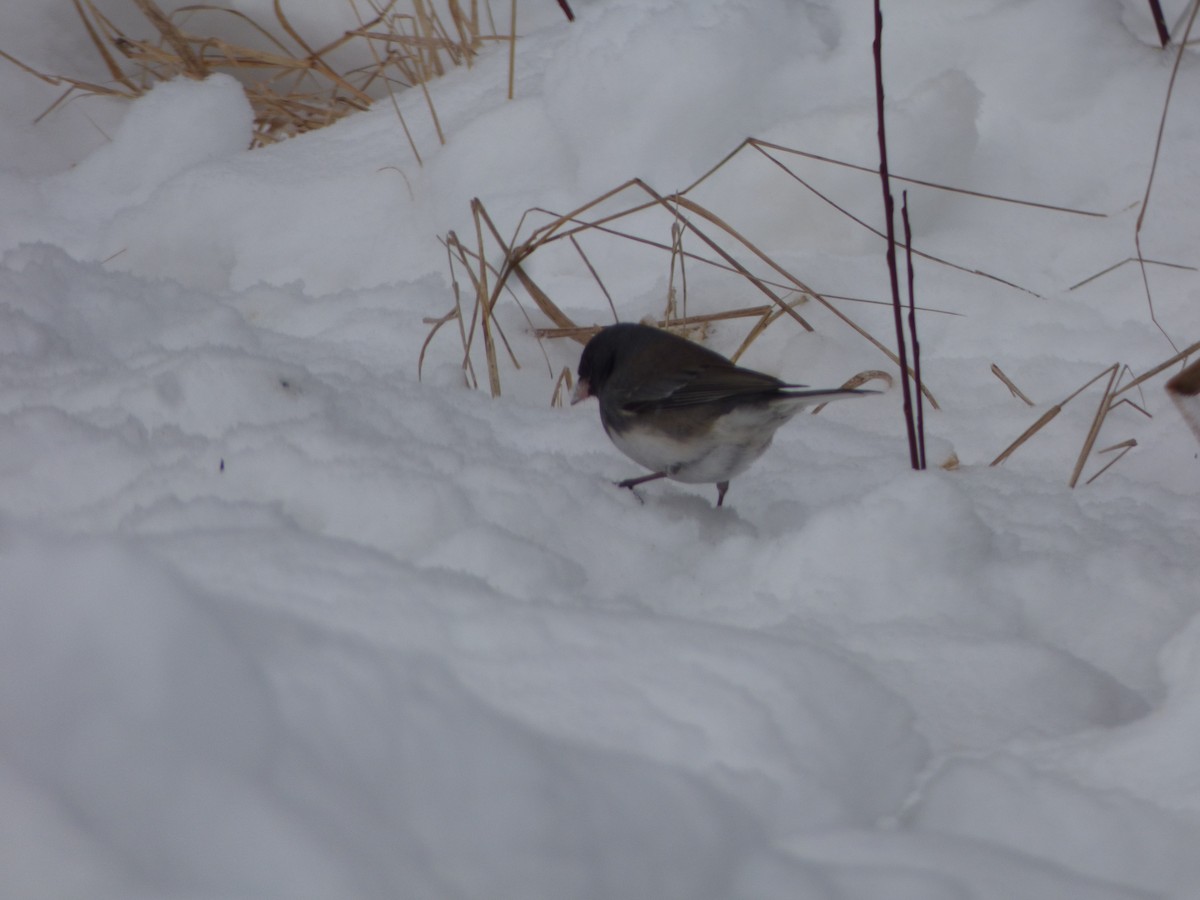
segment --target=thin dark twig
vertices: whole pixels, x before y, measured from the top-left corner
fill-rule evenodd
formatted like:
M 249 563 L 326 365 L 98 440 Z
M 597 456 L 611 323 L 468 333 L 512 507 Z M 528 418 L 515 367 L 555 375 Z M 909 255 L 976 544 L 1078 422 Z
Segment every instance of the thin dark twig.
M 1161 46 L 1164 48 L 1168 46 L 1170 39 L 1170 33 L 1167 27 L 1162 9 L 1159 0 L 1149 0 L 1151 11 L 1157 31 Z
M 576 239 L 574 235 L 570 235 L 570 242 L 573 246 L 603 293 L 613 314 L 614 322 L 618 322 L 619 318 L 612 297 L 589 259 Z
M 804 188 L 844 216 L 882 239 L 887 240 L 886 232 L 882 232 L 837 203 L 772 155 L 766 152 L 758 142 L 751 142 L 750 146 L 781 169 Z M 941 257 L 918 251 L 916 255 L 929 260 L 969 274 L 985 278 L 1042 299 L 1041 295 L 1023 286 L 978 269 L 972 269 Z M 889 182 L 893 179 L 889 172 Z
M 1153 159 L 1145 193 L 1135 227 L 1135 246 L 1139 261 L 1151 319 L 1167 339 L 1174 351 L 1179 349 L 1157 320 L 1150 289 L 1149 282 L 1140 241 L 1141 231 L 1149 205 L 1150 196 L 1160 156 L 1168 111 L 1181 61 L 1200 7 L 1200 2 L 1195 2 L 1182 37 L 1172 70 L 1164 102 L 1157 135 Z
M 873 46 L 875 76 L 877 123 L 880 158 L 880 175 L 882 188 L 887 240 L 886 258 L 893 301 L 894 318 L 901 375 L 903 405 L 912 469 L 920 469 L 910 385 L 908 375 L 907 355 L 895 249 L 894 202 L 889 183 L 884 110 L 884 93 L 882 63 L 882 35 L 883 21 L 880 0 L 875 0 L 874 5 L 875 28 Z
M 901 212 L 904 231 L 907 275 L 908 303 L 908 321 L 913 357 L 913 376 L 915 384 L 916 410 L 916 426 L 918 447 L 919 469 L 926 470 L 926 458 L 923 399 L 921 389 L 920 347 L 917 331 L 914 284 L 915 278 L 912 250 L 912 238 L 907 201 L 907 191 L 903 191 Z
M 564 237 L 569 238 L 584 231 L 593 230 L 642 244 L 663 251 L 672 252 L 672 245 L 606 226 L 593 224 L 582 219 L 574 219 L 573 222 L 579 226 L 546 239 L 544 243 L 558 240 Z M 711 259 L 685 249 L 679 252 L 688 259 L 728 272 L 738 274 L 736 269 L 718 260 Z M 891 305 L 891 300 L 879 300 L 822 292 L 822 296 L 827 299 L 874 305 Z M 917 306 L 918 311 L 958 317 L 963 317 L 963 313 L 931 307 Z M 762 283 L 772 287 L 788 290 L 793 289 L 793 285 L 761 278 Z M 558 219 L 560 215 L 551 211 L 535 207 L 531 211 L 540 212 Z M 640 211 L 646 206 L 639 206 Z
M 973 190 L 890 173 L 890 179 L 929 188 L 978 198 L 1023 206 L 1047 211 L 1094 218 L 1109 218 L 1107 213 L 1078 209 Z M 762 148 L 767 148 L 821 162 L 873 175 L 877 174 L 875 169 L 826 156 L 754 138 L 749 138 L 738 147 L 738 151 L 748 144 L 773 160 Z

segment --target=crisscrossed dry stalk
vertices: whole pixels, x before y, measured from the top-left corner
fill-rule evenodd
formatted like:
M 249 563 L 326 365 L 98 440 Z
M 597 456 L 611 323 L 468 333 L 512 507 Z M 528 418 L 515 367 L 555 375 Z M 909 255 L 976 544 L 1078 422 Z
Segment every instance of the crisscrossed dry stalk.
M 495 342 L 499 336 L 514 365 L 518 365 L 495 317 L 496 307 L 505 293 L 516 303 L 538 340 L 567 338 L 583 344 L 599 327 L 575 323 L 531 277 L 525 264 L 534 254 L 559 242 L 568 242 L 616 316 L 613 301 L 601 275 L 583 248 L 582 239 L 630 242 L 662 253 L 669 286 L 662 315 L 652 319 L 656 325 L 700 337 L 712 322 L 746 319 L 751 325 L 732 359 L 738 359 L 769 326 L 786 317 L 809 332 L 815 328 L 799 307 L 815 303 L 880 351 L 899 369 L 898 356 L 845 312 L 849 303 L 888 304 L 885 300 L 820 293 L 731 226 L 720 214 L 687 196 L 742 153 L 756 153 L 840 213 L 881 238 L 882 234 L 815 189 L 786 163 L 788 155 L 877 175 L 874 170 L 752 138 L 745 141 L 680 193 L 661 195 L 641 179 L 629 180 L 565 214 L 537 208 L 526 211 L 512 238 L 504 238 L 480 200 L 471 201 L 477 239 L 469 249 L 451 232 L 446 239 L 456 306 L 444 316 L 426 321 L 432 326 L 422 349 L 422 358 L 441 327 L 457 320 L 463 355 L 463 368 L 468 385 L 478 386 L 471 357 L 478 338 L 484 345 L 490 391 L 498 396 L 501 389 Z M 1133 438 L 1094 452 L 1095 445 L 1108 413 L 1118 405 L 1131 402 L 1126 393 L 1200 349 L 1199 342 L 1121 386 L 1121 364 L 1110 366 L 1046 412 L 990 464 L 1000 464 L 1056 417 L 1069 402 L 1105 376 L 1110 377 L 1072 473 L 1069 484 L 1076 485 L 1091 455 L 1120 452 L 1087 480 L 1091 483 L 1137 445 Z M 694 314 L 685 312 L 687 266 L 712 268 L 737 277 L 768 302 Z M 954 188 L 892 174 L 893 180 L 926 188 L 954 192 L 988 202 L 1019 204 L 1035 211 L 1103 219 L 1106 214 Z M 1010 280 L 959 262 L 913 249 L 923 259 L 1036 297 L 1034 292 Z M 552 403 L 559 403 L 570 386 L 570 371 L 555 373 L 547 360 L 547 370 L 554 383 Z M 467 273 L 473 296 L 468 326 L 465 320 L 458 273 Z M 647 229 L 635 217 L 659 214 L 662 239 L 647 237 Z M 991 371 L 1026 405 L 1035 404 L 995 365 Z M 535 324 L 521 300 L 524 295 L 547 321 Z M 874 370 L 855 377 L 883 379 L 890 385 L 892 376 Z M 935 410 L 940 408 L 927 384 L 920 388 Z M 946 310 L 917 307 L 928 313 L 960 315 Z M 532 217 L 543 218 L 542 224 L 526 227 Z
M 581 247 L 580 237 L 631 242 L 663 253 L 671 288 L 657 325 L 675 329 L 702 327 L 713 321 L 747 318 L 752 326 L 733 357 L 736 361 L 769 326 L 786 317 L 808 332 L 815 328 L 797 307 L 814 303 L 880 351 L 899 369 L 899 359 L 890 347 L 857 322 L 845 308 L 854 303 L 887 304 L 883 299 L 845 297 L 819 292 L 732 226 L 717 212 L 689 196 L 741 154 L 756 154 L 835 210 L 882 239 L 884 235 L 816 190 L 788 164 L 788 155 L 877 175 L 876 171 L 750 137 L 687 188 L 665 196 L 640 179 L 631 179 L 565 214 L 536 208 L 526 212 L 511 239 L 503 237 L 479 199 L 471 201 L 477 239 L 469 249 L 452 233 L 444 238 L 449 254 L 457 305 L 447 315 L 426 321 L 432 326 L 421 355 L 443 325 L 458 318 L 463 346 L 463 367 L 467 384 L 478 385 L 471 360 L 477 333 L 483 342 L 491 394 L 500 394 L 500 374 L 492 365 L 498 357 L 489 343 L 495 339 L 482 323 L 492 320 L 502 294 L 511 296 L 528 319 L 519 295 L 526 296 L 549 322 L 529 326 L 538 339 L 568 338 L 583 344 L 596 328 L 578 324 L 563 312 L 529 274 L 524 262 L 558 242 L 569 242 L 612 308 L 612 302 L 600 274 Z M 703 266 L 733 275 L 768 302 L 690 315 L 681 301 L 686 297 L 685 267 Z M 893 175 L 897 181 L 998 202 L 1014 203 L 1045 211 L 1097 217 L 1101 214 L 968 191 Z M 1033 292 L 1005 278 L 915 249 L 920 258 L 1029 294 Z M 469 328 L 464 324 L 458 272 L 465 273 L 475 293 Z M 654 215 L 664 239 L 647 238 L 644 219 Z M 935 409 L 940 408 L 930 388 L 921 385 L 923 395 Z M 922 311 L 953 315 L 957 313 L 921 307 Z M 545 220 L 534 227 L 525 225 L 532 217 Z M 683 291 L 683 299 L 676 295 L 675 284 Z
M 443 137 L 426 83 L 455 66 L 470 65 L 485 40 L 511 40 L 511 36 L 485 32 L 478 0 L 443 0 L 444 17 L 426 0 L 365 0 L 345 0 L 359 25 L 316 48 L 310 45 L 287 18 L 280 0 L 273 0 L 274 24 L 267 26 L 232 8 L 202 3 L 185 6 L 168 15 L 152 0 L 132 0 L 151 29 L 151 37 L 134 37 L 118 28 L 93 0 L 72 0 L 76 11 L 110 78 L 105 83 L 40 72 L 0 49 L 1 56 L 47 83 L 66 86 L 65 92 L 42 114 L 42 118 L 77 94 L 137 98 L 158 82 L 181 76 L 199 79 L 221 71 L 239 77 L 255 115 L 254 147 L 326 126 L 398 88 L 421 87 L 439 139 Z M 340 71 L 330 60 L 335 53 L 351 46 L 364 50 L 372 62 L 351 71 Z M 254 35 L 254 44 L 221 37 L 234 29 Z M 394 106 L 418 161 L 421 157 L 393 97 Z
M 1028 428 L 990 463 L 991 467 L 1000 465 L 1018 449 L 1058 416 L 1066 405 L 1094 384 L 1107 376 L 1108 380 L 1068 483 L 1070 487 L 1075 487 L 1092 453 L 1102 427 L 1109 413 L 1122 404 L 1128 404 L 1143 414 L 1149 416 L 1148 412 L 1124 395 L 1194 354 L 1200 352 L 1200 342 L 1196 342 L 1175 354 L 1121 386 L 1117 387 L 1122 373 L 1129 371 L 1129 367 L 1114 363 L 1090 379 L 1062 400 L 1049 408 Z M 1135 439 L 1128 439 L 1096 452 L 1105 453 L 1120 449 L 1121 453 L 1088 479 L 1088 485 L 1095 480 L 1137 444 Z M 1167 390 L 1174 395 L 1179 392 L 1171 386 L 1189 382 L 1181 374 L 1167 383 Z M 1200 371 L 1196 364 L 1184 371 Z M 1006 378 L 1002 378 L 1006 384 L 1012 385 Z M 1029 401 L 1021 394 L 1022 399 Z

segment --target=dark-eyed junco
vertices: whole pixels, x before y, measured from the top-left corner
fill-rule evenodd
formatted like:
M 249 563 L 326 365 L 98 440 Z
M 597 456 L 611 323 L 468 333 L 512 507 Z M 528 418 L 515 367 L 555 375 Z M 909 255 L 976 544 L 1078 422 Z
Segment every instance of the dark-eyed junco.
M 617 448 L 634 461 L 651 470 L 651 474 L 618 482 L 628 488 L 663 477 L 687 483 L 715 483 L 718 490 L 717 506 L 721 506 L 731 479 L 742 472 L 768 449 L 776 430 L 804 407 L 832 400 L 876 393 L 849 389 L 804 389 L 771 376 L 737 366 L 719 354 L 670 332 L 642 324 L 622 323 L 603 328 L 585 345 L 578 368 L 578 382 L 572 397 L 572 405 L 591 396 L 598 397 L 602 425 Z

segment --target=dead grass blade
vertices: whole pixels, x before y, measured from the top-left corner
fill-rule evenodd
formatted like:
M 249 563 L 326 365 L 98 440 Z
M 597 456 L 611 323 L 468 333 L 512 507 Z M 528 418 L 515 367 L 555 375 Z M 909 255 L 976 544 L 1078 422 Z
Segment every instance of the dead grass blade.
M 619 320 L 612 297 L 599 275 L 574 235 L 570 236 L 570 242 L 582 260 L 603 294 L 613 315 L 614 323 Z M 543 294 L 542 296 L 548 301 L 550 299 Z
M 968 189 L 910 177 L 889 172 L 889 176 L 891 180 L 945 192 L 958 194 L 981 199 L 1070 215 L 1097 218 L 1108 218 L 1108 213 L 1085 210 Z M 875 176 L 879 176 L 877 169 L 749 137 L 745 143 L 761 150 L 767 149 L 789 154 Z
M 1140 240 L 1142 228 L 1149 208 L 1150 198 L 1161 152 L 1167 116 L 1181 62 L 1198 12 L 1200 12 L 1200 2 L 1194 2 L 1178 49 L 1176 53 L 1160 118 L 1152 164 L 1147 180 L 1146 188 L 1135 227 L 1134 242 L 1142 276 L 1146 299 L 1151 319 L 1174 350 L 1178 350 L 1174 342 L 1159 322 L 1155 310 L 1142 248 Z
M 991 365 L 991 372 L 1009 389 L 1012 396 L 1019 398 L 1027 405 L 1031 407 L 1035 405 L 1003 372 L 996 363 Z
M 535 328 L 533 333 L 540 338 L 567 337 L 583 343 L 594 330 L 574 324 L 530 278 L 520 263 L 537 251 L 563 239 L 573 241 L 579 254 L 578 236 L 587 230 L 633 241 L 662 250 L 677 260 L 686 258 L 714 265 L 745 280 L 772 302 L 769 307 L 756 308 L 753 313 L 733 312 L 732 316 L 754 315 L 762 320 L 750 334 L 751 340 L 777 319 L 776 313 L 789 316 L 809 332 L 813 326 L 794 309 L 795 303 L 786 301 L 778 291 L 797 292 L 820 303 L 832 315 L 865 338 L 894 362 L 898 360 L 892 351 L 824 297 L 778 263 L 713 211 L 680 194 L 662 195 L 640 179 L 630 179 L 563 215 L 546 210 L 530 210 L 550 217 L 550 221 L 534 227 L 525 241 L 505 241 L 483 210 L 484 221 L 504 258 L 487 301 L 489 308 L 514 276 L 554 326 Z M 673 232 L 670 242 L 657 241 L 611 228 L 614 222 L 660 208 L 669 218 Z M 621 206 L 617 211 L 604 212 L 590 220 L 584 217 L 620 198 L 623 193 L 633 190 L 647 195 L 650 199 Z M 736 249 L 744 250 L 781 280 L 777 281 L 755 273 L 733 254 Z M 667 327 L 683 323 L 715 321 L 718 316 L 682 316 L 668 306 L 668 317 L 661 324 Z M 684 248 L 683 239 L 686 234 L 699 241 L 716 257 L 711 259 Z M 591 276 L 610 300 L 610 309 L 615 309 L 600 274 L 586 257 L 582 257 Z M 940 407 L 931 391 L 922 384 L 922 393 L 935 409 Z M 700 222 L 716 228 L 712 235 Z M 844 298 L 852 302 L 859 298 Z
M 891 389 L 894 385 L 894 379 L 890 374 L 880 370 L 868 370 L 857 374 L 842 384 L 841 389 L 847 390 L 856 389 L 875 380 L 881 381 L 886 385 L 886 389 Z M 816 415 L 828 405 L 828 401 L 812 408 L 811 414 Z
M 677 297 L 682 294 L 682 316 L 687 317 L 687 300 L 686 257 L 683 251 L 683 236 L 685 229 L 676 218 L 671 225 L 670 275 L 668 280 L 667 307 L 665 318 L 669 320 L 677 316 Z M 678 293 L 675 286 L 676 272 L 677 268 L 679 277 L 680 289 Z
M 686 329 L 692 326 L 706 326 L 714 322 L 761 316 L 777 311 L 774 307 L 765 305 L 705 314 L 699 314 L 673 320 L 669 322 L 661 319 L 654 322 L 657 327 L 664 328 Z M 549 327 L 535 328 L 535 335 L 540 338 L 548 339 L 569 338 L 583 344 L 602 327 L 594 326 Z
M 1114 394 L 1118 396 L 1138 386 L 1191 355 L 1200 351 L 1200 342 L 1197 342 L 1178 352 L 1117 390 Z
M 1070 488 L 1075 487 L 1097 439 L 1101 428 L 1110 408 L 1113 389 L 1120 370 L 1119 364 L 1115 364 L 1111 367 L 1109 380 L 1078 458 L 1069 483 Z
M 787 173 L 804 188 L 848 219 L 884 241 L 888 239 L 887 234 L 852 213 L 829 197 L 764 150 L 756 143 L 750 143 L 753 147 Z M 1041 299 L 1040 294 L 1009 280 L 977 268 L 972 268 L 929 253 L 915 251 L 915 255 L 928 261 L 968 274 L 984 278 Z M 876 171 L 868 170 L 877 175 Z
M 138 93 L 139 88 L 126 74 L 109 51 L 106 41 L 101 38 L 95 25 L 84 9 L 85 5 L 97 22 L 108 26 L 110 34 L 116 32 L 89 0 L 71 0 L 92 42 L 114 81 L 124 84 L 131 92 Z
M 1018 449 L 1057 416 L 1068 403 L 1097 381 L 1110 373 L 1114 380 L 1119 369 L 1119 364 L 1114 364 L 1092 378 L 1061 401 L 1050 408 L 1034 423 L 988 465 L 993 467 L 1001 464 L 1006 460 Z M 1110 395 L 1106 389 L 1105 401 Z
M 1096 452 L 1099 454 L 1109 453 L 1115 450 L 1120 450 L 1120 453 L 1106 464 L 1086 481 L 1084 485 L 1090 485 L 1112 466 L 1119 461 L 1131 449 L 1138 446 L 1136 439 L 1132 438 Z
M 185 37 L 152 0 L 133 0 L 144 16 L 170 46 L 180 61 L 183 73 L 195 79 L 202 79 L 209 73 Z
M 770 306 L 762 308 L 764 311 L 759 320 L 751 329 L 737 349 L 730 357 L 731 361 L 738 362 L 740 358 L 749 348 L 755 339 L 759 336 L 772 324 L 784 315 L 785 311 L 777 307 Z M 788 306 L 793 307 L 808 300 L 808 295 L 802 294 Z
M 1197 267 L 1188 265 L 1163 261 L 1144 259 L 1140 260 L 1136 257 L 1128 257 L 1070 286 L 1067 291 L 1073 291 L 1091 282 L 1109 274 L 1129 263 L 1138 262 L 1143 266 L 1157 266 L 1189 271 L 1200 271 Z
M 574 388 L 574 381 L 572 373 L 569 367 L 564 367 L 560 372 L 555 382 L 554 389 L 551 399 L 551 407 L 562 407 L 573 392 Z

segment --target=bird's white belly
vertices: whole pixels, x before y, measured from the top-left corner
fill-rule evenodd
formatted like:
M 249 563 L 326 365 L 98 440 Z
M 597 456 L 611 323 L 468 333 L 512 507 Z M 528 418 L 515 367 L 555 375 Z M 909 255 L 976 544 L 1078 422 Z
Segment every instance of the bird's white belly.
M 615 445 L 627 456 L 652 471 L 665 473 L 671 479 L 687 483 L 714 483 L 728 481 L 743 471 L 762 455 L 770 444 L 776 427 L 789 417 L 748 409 L 731 413 L 718 420 L 708 434 L 682 441 L 660 432 L 633 426 L 621 432 L 610 428 L 609 435 Z

